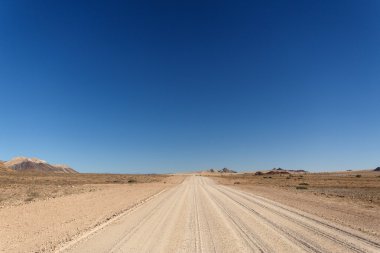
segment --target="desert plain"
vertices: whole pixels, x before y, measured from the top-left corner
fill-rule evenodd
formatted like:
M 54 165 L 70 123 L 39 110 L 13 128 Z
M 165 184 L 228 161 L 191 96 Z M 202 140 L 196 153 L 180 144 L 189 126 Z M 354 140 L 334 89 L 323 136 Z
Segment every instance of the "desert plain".
M 152 175 L 30 173 L 13 173 L 3 171 L 0 176 L 0 252 L 380 252 L 380 171 L 351 171 L 324 173 L 306 173 L 272 174 L 201 172 L 184 174 Z

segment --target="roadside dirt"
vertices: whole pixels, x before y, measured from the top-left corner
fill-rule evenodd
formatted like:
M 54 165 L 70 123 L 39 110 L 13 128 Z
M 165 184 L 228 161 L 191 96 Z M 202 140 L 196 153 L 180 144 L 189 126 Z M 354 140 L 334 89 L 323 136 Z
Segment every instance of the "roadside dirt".
M 368 171 L 355 171 L 351 172 L 327 173 L 320 173 L 288 175 L 269 175 L 257 176 L 249 174 L 209 175 L 219 183 L 231 187 L 249 192 L 301 210 L 358 230 L 374 236 L 380 237 L 380 218 L 378 214 L 380 213 L 380 173 Z
M 9 206 L 22 205 L 30 202 L 54 198 L 58 198 L 63 196 L 72 195 L 88 192 L 92 192 L 103 189 L 105 185 L 120 184 L 152 183 L 155 182 L 164 182 L 168 175 L 139 175 L 117 174 L 76 174 L 54 173 L 31 173 L 21 172 L 5 173 L 0 171 L 0 208 Z
M 145 199 L 165 189 L 168 189 L 181 182 L 184 178 L 175 176 L 166 176 L 161 182 L 143 183 L 109 184 L 93 184 L 85 185 L 77 184 L 73 186 L 72 184 L 62 186 L 63 189 L 67 188 L 73 191 L 68 194 L 63 194 L 54 198 L 41 198 L 45 192 L 61 184 L 58 182 L 63 180 L 54 181 L 58 184 L 38 185 L 35 186 L 39 193 L 39 198 L 28 201 L 19 201 L 25 199 L 16 189 L 10 189 L 16 192 L 15 197 L 16 201 L 10 201 L 8 205 L 3 205 L 0 209 L 0 252 L 51 252 L 55 250 L 57 246 L 73 239 L 88 230 L 92 229 L 140 202 Z M 26 184 L 25 187 L 30 187 L 30 184 Z M 148 180 L 139 178 L 137 180 Z M 23 190 L 23 185 L 19 187 Z

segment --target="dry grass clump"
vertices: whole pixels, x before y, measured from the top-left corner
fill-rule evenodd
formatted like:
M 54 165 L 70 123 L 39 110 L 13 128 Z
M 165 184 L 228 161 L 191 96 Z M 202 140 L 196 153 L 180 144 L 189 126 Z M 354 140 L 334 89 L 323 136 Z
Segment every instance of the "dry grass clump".
M 27 194 L 27 199 L 26 197 L 25 202 L 30 202 L 40 197 L 40 193 L 35 191 L 29 191 Z

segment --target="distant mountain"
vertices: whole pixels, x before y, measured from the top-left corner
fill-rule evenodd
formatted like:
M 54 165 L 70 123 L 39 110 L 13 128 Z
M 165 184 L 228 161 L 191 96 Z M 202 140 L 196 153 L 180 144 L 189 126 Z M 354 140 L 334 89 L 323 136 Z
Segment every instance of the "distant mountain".
M 12 169 L 16 171 L 26 171 L 45 172 L 66 173 L 77 173 L 75 170 L 65 165 L 52 165 L 43 160 L 42 160 L 35 158 L 20 157 L 16 157 L 11 160 L 4 163 L 4 166 L 7 168 Z
M 62 172 L 67 173 L 79 173 L 72 168 L 67 165 L 63 165 L 57 164 L 58 165 L 53 165 L 54 167 L 62 170 Z
M 307 171 L 298 169 L 296 170 L 291 169 L 287 169 L 277 168 L 278 169 L 274 168 L 272 170 L 273 172 L 278 171 L 283 171 L 291 173 L 307 173 Z
M 257 175 L 262 175 L 269 174 L 267 175 L 284 174 L 303 174 L 308 173 L 307 171 L 303 170 L 295 170 L 289 169 L 275 168 L 269 171 L 258 171 L 254 174 Z
M 224 168 L 220 170 L 218 170 L 218 172 L 223 173 L 238 173 L 236 171 L 228 169 L 229 168 Z
M 0 161 L 0 173 L 8 173 L 13 172 L 13 170 L 8 168 L 5 166 L 3 161 Z

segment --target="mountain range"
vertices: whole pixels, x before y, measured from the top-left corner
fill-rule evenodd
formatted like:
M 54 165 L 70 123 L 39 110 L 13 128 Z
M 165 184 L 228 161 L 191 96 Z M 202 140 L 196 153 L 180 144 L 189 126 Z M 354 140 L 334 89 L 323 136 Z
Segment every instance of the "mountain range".
M 25 172 L 29 171 L 38 172 L 43 172 L 66 173 L 79 173 L 67 165 L 52 165 L 43 160 L 37 158 L 17 157 L 16 157 L 10 160 L 11 161 L 0 162 L 0 171 L 3 172 L 9 172 L 13 171 L 20 172 Z

